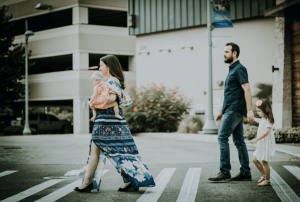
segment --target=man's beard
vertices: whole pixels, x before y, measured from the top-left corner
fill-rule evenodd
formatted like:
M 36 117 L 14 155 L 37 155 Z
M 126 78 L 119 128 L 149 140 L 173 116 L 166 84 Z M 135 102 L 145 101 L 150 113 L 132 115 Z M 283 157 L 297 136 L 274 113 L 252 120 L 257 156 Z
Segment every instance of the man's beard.
M 224 58 L 224 62 L 227 63 L 232 63 L 233 61 L 233 57 L 229 58 Z

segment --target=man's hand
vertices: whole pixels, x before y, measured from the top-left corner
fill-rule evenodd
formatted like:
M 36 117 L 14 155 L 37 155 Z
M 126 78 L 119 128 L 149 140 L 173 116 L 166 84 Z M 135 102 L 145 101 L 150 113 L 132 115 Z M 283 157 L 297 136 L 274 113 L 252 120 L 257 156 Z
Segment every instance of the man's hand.
M 216 121 L 221 121 L 221 120 L 223 116 L 224 115 L 220 112 L 217 116 L 215 120 Z
M 253 122 L 254 120 L 254 114 L 252 110 L 250 110 L 247 112 L 247 116 L 248 122 Z
M 254 144 L 258 141 L 256 137 L 255 139 L 253 139 L 249 142 L 252 144 Z

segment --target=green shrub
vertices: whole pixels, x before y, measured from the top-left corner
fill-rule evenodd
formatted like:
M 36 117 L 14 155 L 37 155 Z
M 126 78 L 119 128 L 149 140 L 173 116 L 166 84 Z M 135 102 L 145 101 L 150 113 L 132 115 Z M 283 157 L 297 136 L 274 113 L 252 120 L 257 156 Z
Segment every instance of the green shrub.
M 6 127 L 3 131 L 3 135 L 23 135 L 24 126 L 17 125 L 13 125 L 13 126 Z M 30 129 L 32 133 L 33 134 L 37 134 L 37 130 L 33 128 L 30 128 Z
M 133 102 L 132 104 L 127 107 L 122 108 L 124 113 L 131 132 L 174 132 L 178 130 L 179 122 L 183 119 L 183 115 L 186 114 L 192 100 L 187 100 L 183 95 L 179 93 L 177 89 L 167 89 L 162 85 L 158 86 L 153 83 L 152 85 L 148 84 L 145 88 L 145 86 L 141 86 L 137 89 L 132 89 L 132 85 L 129 86 L 129 94 Z
M 300 142 L 300 135 L 299 137 L 300 128 L 298 127 L 287 127 L 284 129 L 275 129 L 274 132 L 275 139 L 277 143 L 288 143 L 293 142 L 295 143 Z
M 196 116 L 190 116 L 186 115 L 188 116 L 184 116 L 183 120 L 180 123 L 179 129 L 178 132 L 183 133 L 198 133 L 198 131 L 201 131 L 203 127 L 203 123 L 201 119 L 202 118 L 200 118 Z
M 295 143 L 300 142 L 300 134 L 299 136 L 300 131 L 300 127 L 287 127 L 284 129 L 274 129 L 274 134 L 276 142 L 277 143 L 289 143 L 293 142 Z M 250 140 L 256 137 L 258 127 L 249 125 L 244 125 L 244 135 L 245 139 Z
M 257 136 L 257 132 L 258 128 L 259 127 L 251 125 L 247 124 L 249 125 L 244 125 L 244 138 L 248 140 L 252 140 L 253 139 Z

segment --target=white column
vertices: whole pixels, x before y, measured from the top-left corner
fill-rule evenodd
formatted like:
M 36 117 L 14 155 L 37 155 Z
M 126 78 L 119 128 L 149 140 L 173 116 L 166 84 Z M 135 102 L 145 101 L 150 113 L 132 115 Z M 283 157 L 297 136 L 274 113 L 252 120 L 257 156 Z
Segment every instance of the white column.
M 89 66 L 89 54 L 87 53 L 83 53 L 77 52 L 79 53 L 73 53 L 73 70 L 78 70 L 82 69 L 87 70 Z
M 88 8 L 84 7 L 73 7 L 73 24 L 88 24 Z
M 292 92 L 291 57 L 291 51 L 290 53 L 291 45 L 291 29 L 290 20 L 286 18 L 282 17 L 276 17 L 275 20 L 275 54 L 275 62 L 274 66 L 280 70 L 273 73 L 273 88 L 272 103 L 273 113 L 275 121 L 274 127 L 283 129 L 287 126 L 292 126 Z M 277 5 L 286 0 L 276 0 Z
M 129 67 L 128 70 L 131 71 L 136 72 L 136 60 L 135 56 L 128 56 L 128 64 L 129 62 L 128 67 Z
M 85 103 L 85 107 L 83 107 L 83 98 L 76 98 L 74 99 L 73 100 L 73 130 L 74 134 L 89 134 L 89 109 L 87 105 Z

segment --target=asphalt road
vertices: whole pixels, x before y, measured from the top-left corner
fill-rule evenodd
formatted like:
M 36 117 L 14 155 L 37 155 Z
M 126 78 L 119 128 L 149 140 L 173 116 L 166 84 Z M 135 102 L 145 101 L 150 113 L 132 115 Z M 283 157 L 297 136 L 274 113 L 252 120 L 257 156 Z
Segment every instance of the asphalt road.
M 300 201 L 300 159 L 291 155 L 278 152 L 270 164 L 272 168 L 272 186 L 266 187 L 257 187 L 257 181 L 260 177 L 260 173 L 252 162 L 250 163 L 252 171 L 252 182 L 231 182 L 227 181 L 217 182 L 211 182 L 206 179 L 219 173 L 219 148 L 217 143 L 209 142 L 201 142 L 155 139 L 136 137 L 135 140 L 141 156 L 148 166 L 155 179 L 157 186 L 153 189 L 141 188 L 138 192 L 128 193 L 122 193 L 117 191 L 122 184 L 122 178 L 108 160 L 106 167 L 107 171 L 102 179 L 100 192 L 94 191 L 90 193 L 78 193 L 71 190 L 80 182 L 85 171 L 82 171 L 79 175 L 65 176 L 70 170 L 79 170 L 84 167 L 87 159 L 89 140 L 88 136 L 61 135 L 43 136 L 27 137 L 20 136 L 12 137 L 0 137 L 0 201 L 103 201 L 177 201 Z M 232 176 L 239 172 L 239 166 L 237 151 L 233 144 L 231 148 Z M 255 148 L 248 147 L 250 159 Z

